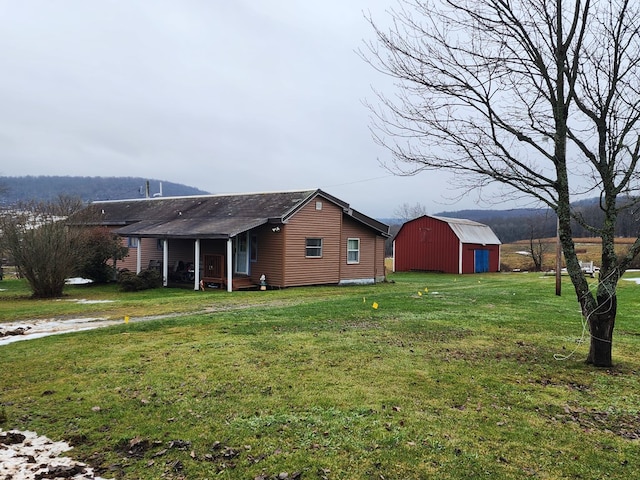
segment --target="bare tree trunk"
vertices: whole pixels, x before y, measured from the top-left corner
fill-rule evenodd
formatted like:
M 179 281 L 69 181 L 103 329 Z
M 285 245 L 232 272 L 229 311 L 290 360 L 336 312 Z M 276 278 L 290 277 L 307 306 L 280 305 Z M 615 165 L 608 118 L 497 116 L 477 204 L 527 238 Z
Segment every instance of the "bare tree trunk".
M 613 365 L 612 358 L 612 343 L 617 307 L 617 299 L 615 294 L 599 302 L 598 309 L 603 313 L 592 312 L 588 319 L 589 330 L 591 335 L 590 348 L 586 363 L 599 367 L 610 367 Z

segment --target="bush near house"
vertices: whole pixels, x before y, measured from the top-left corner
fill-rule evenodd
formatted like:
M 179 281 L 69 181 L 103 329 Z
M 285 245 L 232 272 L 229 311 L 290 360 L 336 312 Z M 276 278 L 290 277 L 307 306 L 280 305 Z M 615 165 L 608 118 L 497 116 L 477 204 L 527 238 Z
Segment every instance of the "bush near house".
M 122 291 L 127 292 L 140 291 L 150 289 L 158 288 L 162 286 L 162 276 L 157 270 L 151 269 L 146 269 L 137 274 L 127 270 L 119 272 L 118 282 Z

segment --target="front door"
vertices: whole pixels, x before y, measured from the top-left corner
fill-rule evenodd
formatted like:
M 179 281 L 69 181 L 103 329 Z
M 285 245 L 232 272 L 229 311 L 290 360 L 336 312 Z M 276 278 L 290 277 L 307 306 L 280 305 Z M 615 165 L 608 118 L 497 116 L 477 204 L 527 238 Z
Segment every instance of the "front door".
M 489 250 L 474 250 L 475 262 L 475 273 L 484 273 L 489 271 Z
M 240 234 L 235 237 L 235 273 L 248 275 L 249 271 L 249 239 L 248 232 Z

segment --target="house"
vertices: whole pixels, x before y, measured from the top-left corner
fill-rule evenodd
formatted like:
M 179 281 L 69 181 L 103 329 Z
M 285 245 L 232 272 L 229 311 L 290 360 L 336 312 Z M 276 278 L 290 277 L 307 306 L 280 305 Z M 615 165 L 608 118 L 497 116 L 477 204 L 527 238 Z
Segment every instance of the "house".
M 118 263 L 117 267 L 139 272 L 146 267 L 158 268 L 162 273 L 165 287 L 171 279 L 192 282 L 195 290 L 203 286 L 225 288 L 229 291 L 262 283 L 275 288 L 319 284 L 373 283 L 384 280 L 384 246 L 389 230 L 388 226 L 351 208 L 349 204 L 321 190 L 178 197 L 160 197 L 111 201 L 98 201 L 89 205 L 91 222 L 83 222 L 113 228 L 129 248 L 129 256 Z
M 498 272 L 500 268 L 500 241 L 489 226 L 469 220 L 425 215 L 403 224 L 393 241 L 393 271 L 433 271 L 458 274 L 488 272 Z

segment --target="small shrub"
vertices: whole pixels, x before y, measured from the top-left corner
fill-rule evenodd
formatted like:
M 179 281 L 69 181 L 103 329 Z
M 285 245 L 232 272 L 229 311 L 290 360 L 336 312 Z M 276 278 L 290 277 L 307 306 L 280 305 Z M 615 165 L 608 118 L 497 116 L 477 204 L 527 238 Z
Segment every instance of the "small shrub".
M 130 271 L 123 271 L 119 273 L 118 281 L 121 290 L 129 292 L 134 291 L 139 291 L 149 289 L 158 288 L 162 286 L 162 279 L 161 275 L 157 270 L 147 269 L 141 271 L 138 275 Z
M 145 269 L 147 270 L 142 270 L 138 276 L 141 278 L 146 289 L 158 288 L 162 286 L 162 275 L 157 270 L 153 269 Z

